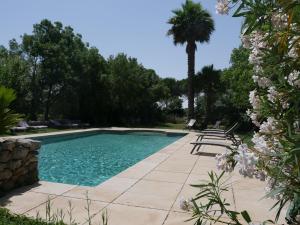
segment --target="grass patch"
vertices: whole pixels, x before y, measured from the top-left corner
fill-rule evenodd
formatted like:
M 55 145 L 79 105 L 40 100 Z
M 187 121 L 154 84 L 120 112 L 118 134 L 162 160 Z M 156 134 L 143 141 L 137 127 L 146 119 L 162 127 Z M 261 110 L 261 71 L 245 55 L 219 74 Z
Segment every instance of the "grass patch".
M 21 215 L 17 215 L 10 213 L 7 209 L 3 208 L 0 208 L 0 225 L 65 225 L 65 223 L 61 222 L 46 222 L 40 219 L 34 219 L 26 217 Z
M 186 128 L 186 124 L 182 123 L 163 123 L 159 124 L 153 127 L 153 128 L 168 129 L 180 129 L 182 130 Z
M 241 138 L 242 142 L 246 144 L 251 147 L 253 147 L 253 144 L 251 140 L 253 136 L 253 132 L 245 132 L 241 133 L 236 134 Z

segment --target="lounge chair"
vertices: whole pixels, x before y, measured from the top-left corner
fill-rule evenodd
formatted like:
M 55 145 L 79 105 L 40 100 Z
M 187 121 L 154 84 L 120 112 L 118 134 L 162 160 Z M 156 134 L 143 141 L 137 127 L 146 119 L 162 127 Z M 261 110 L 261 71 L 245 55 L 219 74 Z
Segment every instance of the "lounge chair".
M 227 130 L 213 129 L 209 129 L 201 131 L 201 133 L 196 136 L 198 136 L 197 141 L 202 140 L 204 136 L 212 137 L 216 137 L 220 138 L 229 139 L 235 142 L 237 141 L 234 134 L 235 130 L 237 129 L 239 124 L 237 123 L 235 123 L 232 127 Z
M 218 120 L 218 122 L 217 120 L 213 127 L 213 129 L 219 129 L 220 127 L 220 125 L 222 121 Z
M 190 153 L 190 154 L 194 154 L 193 153 L 197 147 L 197 151 L 195 152 L 198 152 L 201 146 L 206 145 L 219 146 L 224 147 L 230 150 L 234 150 L 233 149 L 232 145 L 220 143 L 207 141 L 198 141 L 190 143 L 194 145 L 194 146 Z
M 79 126 L 79 124 L 77 123 L 73 123 L 69 120 L 49 120 L 49 122 L 52 127 L 59 128 L 78 128 Z
M 26 127 L 17 126 L 15 127 L 10 128 L 11 133 L 14 134 L 17 132 L 23 132 L 29 129 Z
M 47 126 L 42 125 L 38 126 L 31 126 L 25 121 L 20 121 L 17 125 L 16 127 L 12 127 L 10 130 L 13 134 L 19 131 L 24 131 L 32 129 L 43 129 L 49 127 Z
M 212 142 L 202 141 L 203 138 L 208 137 L 212 137 L 220 139 L 228 140 L 232 141 L 233 145 L 236 146 L 240 145 L 241 143 L 241 141 L 236 138 L 234 132 L 238 127 L 238 123 L 235 123 L 231 128 L 225 131 L 215 131 L 217 130 L 211 131 L 202 131 L 202 133 L 197 135 L 198 136 L 196 142 L 190 143 L 194 145 L 194 147 L 192 151 L 198 146 L 200 147 L 198 149 L 204 144 L 208 145 L 209 144 L 218 146 L 222 145 L 223 146 L 225 145 L 218 142 Z
M 192 126 L 193 128 L 196 122 L 196 120 L 194 119 L 190 119 L 190 120 L 186 126 L 189 130 L 190 128 L 191 130 Z
M 23 127 L 25 127 L 29 129 L 44 129 L 49 127 L 45 125 L 29 125 L 26 121 L 22 121 L 18 123 Z

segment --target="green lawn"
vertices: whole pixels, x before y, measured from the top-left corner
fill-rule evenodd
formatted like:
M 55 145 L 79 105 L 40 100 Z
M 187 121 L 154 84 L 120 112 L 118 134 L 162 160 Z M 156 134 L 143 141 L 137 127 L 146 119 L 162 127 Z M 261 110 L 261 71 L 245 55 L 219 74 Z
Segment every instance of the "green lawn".
M 163 124 L 159 124 L 153 127 L 153 128 L 166 129 L 184 129 L 186 128 L 186 124 L 182 123 L 161 123 Z
M 249 146 L 253 146 L 253 144 L 251 140 L 253 136 L 253 132 L 244 132 L 242 133 L 237 133 L 237 134 L 241 139 L 243 142 L 244 143 L 248 145 Z

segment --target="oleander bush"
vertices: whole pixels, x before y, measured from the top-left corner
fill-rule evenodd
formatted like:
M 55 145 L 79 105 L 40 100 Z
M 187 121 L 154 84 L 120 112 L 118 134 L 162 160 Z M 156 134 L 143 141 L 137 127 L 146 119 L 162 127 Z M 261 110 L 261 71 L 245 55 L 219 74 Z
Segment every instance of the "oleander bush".
M 229 14 L 230 10 L 234 9 L 233 17 L 245 17 L 241 36 L 243 47 L 250 51 L 248 62 L 254 67 L 252 77 L 256 88 L 249 93 L 249 101 L 252 107 L 246 112 L 256 127 L 252 140 L 253 145 L 243 144 L 234 149 L 223 154 L 217 155 L 217 168 L 231 173 L 236 167 L 240 174 L 245 177 L 260 179 L 266 183 L 266 197 L 275 199 L 275 203 L 272 209 L 276 211 L 276 215 L 273 219 L 276 224 L 282 213 L 286 209 L 285 219 L 287 224 L 300 225 L 300 139 L 295 124 L 299 123 L 300 113 L 300 1 L 298 0 L 217 0 L 216 10 L 220 14 Z M 210 200 L 221 210 L 217 211 L 222 215 L 231 218 L 231 221 L 223 221 L 222 224 L 253 224 L 249 215 L 245 214 L 246 223 L 236 216 L 242 213 L 228 210 L 225 203 L 220 201 L 220 184 L 212 182 L 219 177 L 211 177 L 211 182 L 198 185 L 200 197 Z M 205 210 L 210 209 L 214 210 L 210 205 L 206 206 L 198 205 L 193 199 L 181 205 L 193 208 L 194 214 L 198 219 L 198 224 L 205 224 L 207 221 L 212 224 L 219 221 L 218 215 L 211 215 Z M 211 184 L 216 184 L 215 188 L 207 189 Z M 265 224 L 271 221 L 264 221 L 257 224 Z M 217 192 L 211 193 L 212 189 Z

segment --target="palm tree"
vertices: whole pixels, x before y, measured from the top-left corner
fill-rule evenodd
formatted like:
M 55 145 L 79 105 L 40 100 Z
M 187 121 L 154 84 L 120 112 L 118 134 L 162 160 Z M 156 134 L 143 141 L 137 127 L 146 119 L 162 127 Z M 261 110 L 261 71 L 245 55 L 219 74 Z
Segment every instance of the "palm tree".
M 175 15 L 169 19 L 168 23 L 172 25 L 171 29 L 169 30 L 167 34 L 173 36 L 173 40 L 175 45 L 179 44 L 183 45 L 183 44 L 187 43 L 186 48 L 186 52 L 188 56 L 188 119 L 194 118 L 194 94 L 193 79 L 195 72 L 195 52 L 197 48 L 196 42 L 204 43 L 209 41 L 211 33 L 214 31 L 214 22 L 211 16 L 208 11 L 204 10 L 200 3 L 195 3 L 191 0 L 186 0 L 186 2 L 182 5 L 181 9 L 177 9 L 172 11 Z

